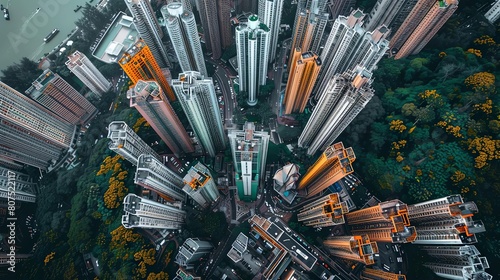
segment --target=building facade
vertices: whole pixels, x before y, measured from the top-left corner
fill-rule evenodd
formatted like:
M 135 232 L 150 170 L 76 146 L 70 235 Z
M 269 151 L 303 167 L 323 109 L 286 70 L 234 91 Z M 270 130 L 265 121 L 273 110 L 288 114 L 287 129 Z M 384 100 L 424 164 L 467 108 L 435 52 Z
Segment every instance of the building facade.
M 72 124 L 85 124 L 99 112 L 96 107 L 68 83 L 57 74 L 48 69 L 47 69 L 33 82 L 31 87 L 26 92 L 27 95 L 56 115 Z
M 365 267 L 363 271 L 361 272 L 360 279 L 365 280 L 406 280 L 406 276 L 403 274 L 398 274 L 381 270 Z
M 230 130 L 228 135 L 236 173 L 235 178 L 239 199 L 246 201 L 252 201 L 256 200 L 259 183 L 261 177 L 264 173 L 267 156 L 269 140 L 269 133 L 262 131 L 256 131 L 255 126 L 253 122 L 246 122 L 242 130 Z
M 164 18 L 164 22 L 165 26 L 168 31 L 170 39 L 171 40 L 181 68 L 183 72 L 190 71 L 196 71 L 201 73 L 202 75 L 207 76 L 207 72 L 195 19 L 194 14 L 187 10 L 183 10 L 183 5 L 179 2 L 175 2 L 165 5 L 161 8 L 161 12 Z
M 166 205 L 148 199 L 142 198 L 134 194 L 128 194 L 124 199 L 123 205 L 124 213 L 122 217 L 122 225 L 126 228 L 146 228 L 169 229 L 180 229 L 185 222 L 186 212 L 181 209 L 181 204 L 172 204 Z
M 68 61 L 65 63 L 69 70 L 73 73 L 94 93 L 101 95 L 106 92 L 110 89 L 112 85 L 93 64 L 84 54 L 78 51 L 74 51 L 71 55 L 68 56 Z
M 492 24 L 494 24 L 500 17 L 500 0 L 497 0 L 497 1 L 493 3 L 491 8 L 484 14 L 485 18 Z
M 182 190 L 183 181 L 181 177 L 176 173 L 168 168 L 159 160 L 155 156 L 148 154 L 143 154 L 139 156 L 135 175 L 134 179 L 134 183 L 139 185 L 145 188 L 150 189 L 160 194 L 163 198 L 168 197 L 167 200 L 174 201 L 185 201 L 185 195 Z
M 160 156 L 146 143 L 123 121 L 114 121 L 109 124 L 108 129 L 108 133 L 107 138 L 110 139 L 109 145 L 109 149 L 112 150 L 123 157 L 128 161 L 134 165 L 137 165 L 138 159 L 140 155 L 144 154 L 153 155 L 155 158 L 160 159 Z
M 376 242 L 372 242 L 367 235 L 356 235 L 352 236 L 339 236 L 327 237 L 329 238 L 322 243 L 327 249 L 331 255 L 340 258 L 353 261 L 360 262 L 366 265 L 370 265 L 375 263 L 374 255 L 378 253 L 378 247 Z
M 350 13 L 354 8 L 356 1 L 357 0 L 329 0 L 327 4 L 327 10 L 330 14 L 330 18 L 335 19 L 339 16 L 346 16 L 350 14 Z
M 198 162 L 193 166 L 189 170 L 183 179 L 184 186 L 182 190 L 187 194 L 202 207 L 206 208 L 219 199 L 220 195 L 215 181 L 210 171 L 207 167 L 202 164 Z
M 187 269 L 194 269 L 194 263 L 204 256 L 210 253 L 213 248 L 213 246 L 210 242 L 206 241 L 199 240 L 198 238 L 188 238 L 182 245 L 179 249 L 179 251 L 175 259 L 175 263 L 176 263 L 183 267 Z
M 252 106 L 256 105 L 259 86 L 266 84 L 267 74 L 267 68 L 269 60 L 270 34 L 270 30 L 265 24 L 261 23 L 257 15 L 251 15 L 246 24 L 243 23 L 236 27 L 236 42 L 239 82 L 239 91 L 248 93 L 248 98 L 247 103 Z
M 175 101 L 176 99 L 174 94 L 168 82 L 166 77 L 170 75 L 165 68 L 165 71 L 161 69 L 149 47 L 144 40 L 139 40 L 128 49 L 123 55 L 118 62 L 131 81 L 135 84 L 140 80 L 146 80 L 144 81 L 154 80 L 159 84 L 163 91 L 170 101 Z
M 139 80 L 127 93 L 127 98 L 130 99 L 130 107 L 135 107 L 151 126 L 158 135 L 175 155 L 179 155 L 182 153 L 190 153 L 194 152 L 194 147 L 186 131 L 178 117 L 171 106 L 165 94 L 157 82 L 153 81 L 145 81 Z
M 149 48 L 156 62 L 160 68 L 171 67 L 167 54 L 167 51 L 162 41 L 163 33 L 154 11 L 149 0 L 124 0 L 128 8 L 134 19 L 134 24 L 141 38 Z
M 178 79 L 172 81 L 172 86 L 194 132 L 198 140 L 204 149 L 210 156 L 215 157 L 216 153 L 225 149 L 226 143 L 223 124 L 215 91 L 212 79 L 202 75 L 198 72 L 188 71 L 180 74 Z
M 326 148 L 315 163 L 310 167 L 300 181 L 298 189 L 306 189 L 307 193 L 307 198 L 315 196 L 333 184 L 347 175 L 353 173 L 352 162 L 355 162 L 356 157 L 352 148 L 344 148 L 343 142 L 338 142 Z
M 76 127 L 65 121 L 36 102 L 0 81 L 0 158 L 4 161 L 10 161 L 25 164 L 45 170 L 59 159 L 63 152 L 70 150 L 73 144 Z
M 293 50 L 300 48 L 304 52 L 311 51 L 315 53 L 319 53 L 323 42 L 322 41 L 325 28 L 328 22 L 329 15 L 326 11 L 327 0 L 299 0 L 297 3 L 297 10 L 294 25 L 291 49 Z M 293 61 L 289 61 L 289 65 L 293 63 Z
M 5 168 L 0 166 L 0 200 L 6 200 L 10 197 L 11 198 L 15 199 L 16 202 L 20 201 L 25 202 L 35 203 L 38 186 L 32 179 L 31 177 L 25 174 Z M 16 191 L 14 192 L 15 196 L 12 197 L 12 187 Z
M 410 226 L 410 220 L 408 217 L 408 206 L 404 203 L 398 200 L 392 200 L 390 201 L 382 202 L 377 205 L 348 213 L 345 215 L 348 225 L 351 226 L 351 233 L 355 235 L 366 235 L 373 241 L 381 242 L 402 243 L 413 242 L 416 238 L 417 234 L 414 226 Z
M 332 226 L 344 224 L 345 222 L 344 214 L 349 212 L 348 208 L 345 202 L 341 202 L 340 198 L 338 193 L 333 193 L 326 196 L 322 197 L 317 200 L 303 206 L 297 216 L 299 222 L 303 222 L 307 226 L 311 226 L 316 228 Z
M 299 113 L 303 113 L 313 89 L 321 67 L 321 61 L 317 55 L 311 52 L 302 53 L 300 49 L 295 49 L 293 53 L 292 63 L 290 65 L 290 72 L 286 88 L 284 101 L 285 107 L 284 114 Z
M 204 40 L 207 50 L 212 52 L 212 59 L 220 59 L 222 52 L 222 47 L 221 40 L 218 14 L 217 1 L 209 0 L 196 0 L 203 29 Z
M 283 4 L 284 0 L 259 0 L 258 16 L 262 23 L 266 25 L 270 29 L 269 57 L 269 61 L 274 61 L 276 55 L 276 51 L 280 26 Z
M 417 239 L 412 243 L 426 245 L 453 245 L 472 244 L 477 242 L 476 233 L 480 233 L 486 230 L 483 223 L 472 219 L 473 215 L 478 212 L 478 208 L 474 202 L 464 202 L 460 195 L 453 195 L 442 198 L 428 201 L 408 206 L 408 214 L 411 224 L 416 226 L 417 234 Z
M 419 247 L 424 251 L 432 258 L 432 260 L 423 264 L 425 266 L 433 271 L 437 275 L 446 279 L 452 279 L 456 280 L 467 279 L 481 279 L 488 280 L 494 278 L 484 270 L 490 267 L 486 257 L 480 257 L 480 253 L 476 247 L 472 245 L 466 245 L 464 246 L 425 246 Z
M 334 142 L 344 130 L 369 102 L 374 95 L 374 91 L 371 86 L 372 81 L 371 77 L 372 73 L 361 67 L 357 67 L 352 71 L 347 71 L 342 74 L 338 74 L 331 78 L 323 92 L 319 93 L 321 96 L 314 110 L 298 140 L 299 147 L 308 147 L 307 154 L 311 155 L 315 154 L 318 150 L 323 150 Z
M 401 8 L 405 4 L 405 0 L 400 1 L 384 0 L 378 0 L 375 5 L 370 12 L 364 22 L 364 26 L 366 30 L 373 30 L 381 25 L 389 26 L 398 14 Z

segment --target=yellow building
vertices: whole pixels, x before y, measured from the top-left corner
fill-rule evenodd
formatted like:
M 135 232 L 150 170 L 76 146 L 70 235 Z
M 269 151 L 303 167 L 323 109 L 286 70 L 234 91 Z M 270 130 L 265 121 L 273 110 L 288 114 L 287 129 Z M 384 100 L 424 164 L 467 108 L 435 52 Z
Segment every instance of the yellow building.
M 341 141 L 326 148 L 319 158 L 308 170 L 299 183 L 298 189 L 307 189 L 307 198 L 311 197 L 321 192 L 347 175 L 353 173 L 352 162 L 354 162 L 356 157 L 352 148 L 350 147 L 346 149 Z
M 119 64 L 134 84 L 136 84 L 139 80 L 143 80 L 147 81 L 152 80 L 156 81 L 160 86 L 170 101 L 175 101 L 176 98 L 166 78 L 166 75 L 159 66 L 149 48 L 142 39 L 137 42 L 125 52 L 119 61 Z M 166 68 L 165 71 L 169 72 Z
M 319 57 L 312 52 L 301 53 L 301 48 L 296 48 L 294 52 L 290 67 L 290 74 L 287 85 L 284 99 L 285 109 L 284 114 L 299 113 L 303 112 L 312 91 L 321 68 L 321 61 Z

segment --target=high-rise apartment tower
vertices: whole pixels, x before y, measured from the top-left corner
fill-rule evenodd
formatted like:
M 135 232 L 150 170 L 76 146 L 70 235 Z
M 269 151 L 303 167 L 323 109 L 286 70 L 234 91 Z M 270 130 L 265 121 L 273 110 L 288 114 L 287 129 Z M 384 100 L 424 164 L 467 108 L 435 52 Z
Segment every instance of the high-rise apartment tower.
M 212 58 L 217 59 L 221 58 L 222 50 L 219 22 L 217 3 L 219 1 L 209 0 L 196 0 L 203 29 L 204 40 L 207 50 L 212 51 Z
M 65 63 L 69 70 L 73 73 L 94 93 L 100 95 L 106 92 L 110 89 L 112 85 L 83 53 L 76 51 L 68 56 L 68 61 Z
M 147 199 L 138 196 L 134 194 L 128 194 L 124 199 L 123 205 L 124 213 L 122 217 L 122 225 L 126 228 L 147 228 L 170 229 L 180 229 L 185 222 L 186 214 L 185 210 L 181 210 L 181 203 L 166 205 Z
M 188 238 L 182 245 L 179 249 L 179 251 L 174 261 L 181 266 L 187 269 L 194 269 L 194 263 L 202 257 L 207 254 L 213 249 L 213 245 L 209 242 L 200 240 L 197 238 Z
M 275 58 L 277 45 L 281 19 L 284 0 L 259 0 L 258 15 L 259 19 L 270 29 L 269 61 L 273 61 Z
M 0 166 L 0 201 L 6 201 L 8 198 L 13 199 L 17 202 L 19 201 L 26 202 L 35 203 L 36 199 L 37 189 L 38 189 L 37 184 L 32 179 L 29 175 L 8 169 Z M 14 196 L 12 196 L 12 188 L 15 188 Z
M 339 236 L 329 237 L 327 240 L 323 241 L 323 245 L 326 247 L 330 254 L 336 257 L 344 259 L 349 260 L 360 262 L 366 265 L 370 265 L 375 263 L 374 256 L 378 251 L 378 247 L 376 242 L 371 241 L 367 235 L 355 235 L 353 236 Z
M 127 96 L 130 100 L 130 107 L 135 107 L 151 126 L 159 136 L 174 154 L 179 155 L 182 153 L 189 153 L 194 152 L 193 144 L 181 122 L 171 106 L 164 93 L 157 82 L 153 81 L 145 81 L 139 80 L 134 87 L 127 92 Z
M 180 74 L 178 79 L 172 81 L 172 86 L 178 98 L 192 128 L 198 140 L 201 144 L 203 148 L 210 156 L 215 157 L 216 153 L 225 149 L 225 137 L 222 119 L 219 111 L 219 107 L 212 79 L 204 76 L 198 72 L 192 71 L 188 71 Z
M 387 0 L 378 0 L 375 5 L 370 12 L 364 22 L 365 30 L 373 30 L 381 25 L 389 26 L 392 22 L 394 18 L 398 15 L 399 11 L 406 1 L 404 0 L 399 1 Z
M 198 162 L 197 164 L 191 167 L 187 173 L 183 178 L 184 186 L 182 190 L 198 203 L 201 207 L 205 208 L 209 206 L 213 202 L 217 201 L 220 196 L 215 180 L 210 171 L 207 167 L 202 164 Z
M 300 211 L 297 216 L 298 220 L 308 226 L 312 226 L 316 228 L 323 227 L 333 226 L 343 224 L 345 223 L 344 214 L 349 212 L 346 202 L 341 202 L 340 198 L 338 193 L 332 193 L 308 204 L 302 207 Z

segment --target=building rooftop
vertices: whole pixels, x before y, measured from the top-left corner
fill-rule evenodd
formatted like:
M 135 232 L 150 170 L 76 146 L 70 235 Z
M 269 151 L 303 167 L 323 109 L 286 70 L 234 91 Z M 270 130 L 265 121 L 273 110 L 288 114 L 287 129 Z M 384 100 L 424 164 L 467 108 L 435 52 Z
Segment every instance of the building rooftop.
M 122 54 L 134 44 L 139 38 L 138 32 L 133 24 L 133 18 L 127 15 L 123 12 L 119 12 L 114 18 L 109 27 L 97 41 L 95 48 L 92 55 L 98 59 L 106 63 L 115 63 L 120 59 Z

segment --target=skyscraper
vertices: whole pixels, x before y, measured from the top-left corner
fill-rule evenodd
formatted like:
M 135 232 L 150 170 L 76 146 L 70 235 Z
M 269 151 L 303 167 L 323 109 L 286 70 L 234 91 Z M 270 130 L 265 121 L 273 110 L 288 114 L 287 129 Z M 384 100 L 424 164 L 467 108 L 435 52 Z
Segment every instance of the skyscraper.
M 363 271 L 361 273 L 361 278 L 359 279 L 366 280 L 406 280 L 406 276 L 403 274 L 398 274 L 381 270 L 365 267 Z
M 330 17 L 330 18 L 335 19 L 339 16 L 347 16 L 352 11 L 354 6 L 355 6 L 356 0 L 329 0 L 327 10 L 329 11 Z
M 417 233 L 417 239 L 412 242 L 416 244 L 431 245 L 437 244 L 448 245 L 472 244 L 477 242 L 476 233 L 484 232 L 485 228 L 482 222 L 472 220 L 473 215 L 478 212 L 478 208 L 474 202 L 464 202 L 460 195 L 452 195 L 442 198 L 428 201 L 408 206 L 408 215 L 411 223 L 416 227 Z
M 212 80 L 211 78 L 206 78 L 198 72 L 190 71 L 180 74 L 178 79 L 172 81 L 172 86 L 179 100 L 193 130 L 204 149 L 210 156 L 215 157 L 217 151 L 225 150 L 225 139 L 224 130 L 216 95 Z
M 284 114 L 299 113 L 303 112 L 308 101 L 321 67 L 321 61 L 317 55 L 311 52 L 301 53 L 301 49 L 295 49 L 293 53 L 292 63 L 290 66 L 290 73 L 286 88 L 284 101 L 285 107 Z
M 325 13 L 326 0 L 299 0 L 297 4 L 297 11 L 294 24 L 294 28 L 292 38 L 293 38 L 291 48 L 293 50 L 300 48 L 304 52 L 311 51 L 315 53 L 319 53 L 324 31 L 329 17 L 328 13 Z M 290 59 L 289 64 L 294 63 Z
M 414 226 L 410 226 L 410 221 L 408 217 L 408 206 L 404 203 L 398 200 L 392 200 L 390 201 L 382 202 L 377 205 L 352 212 L 350 212 L 345 215 L 348 225 L 351 226 L 351 232 L 355 235 L 368 235 L 371 241 L 383 242 L 402 243 L 413 242 L 417 235 L 416 231 Z
M 472 245 L 467 245 L 463 246 L 425 246 L 419 247 L 423 250 L 432 258 L 432 260 L 424 263 L 423 265 L 429 268 L 437 275 L 446 279 L 462 280 L 463 279 L 480 279 L 489 280 L 494 278 L 484 270 L 490 268 L 490 267 L 486 257 L 480 257 L 480 253 L 476 247 Z
M 322 67 L 320 71 L 318 82 L 315 87 L 314 91 L 316 95 L 314 99 L 318 100 L 321 92 L 323 92 L 334 75 L 350 69 L 354 69 L 357 65 L 366 68 L 367 71 L 373 71 L 376 65 L 388 49 L 389 42 L 385 39 L 389 33 L 389 29 L 383 25 L 377 28 L 373 31 L 368 32 L 362 27 L 365 14 L 359 10 L 355 10 L 347 17 L 343 16 L 339 16 L 335 21 L 324 48 L 321 54 Z
M 269 133 L 262 131 L 255 131 L 255 126 L 253 122 L 246 122 L 242 130 L 230 130 L 228 135 L 236 173 L 235 178 L 240 200 L 249 201 L 256 200 L 259 181 L 264 172 L 267 156 L 269 140 Z
M 269 57 L 269 61 L 273 61 L 275 58 L 281 19 L 283 4 L 283 0 L 259 0 L 258 16 L 262 23 L 266 25 L 270 30 L 270 43 L 269 50 L 270 54 Z
M 192 265 L 202 257 L 207 254 L 213 249 L 213 245 L 209 242 L 200 240 L 197 238 L 188 238 L 182 245 L 179 249 L 179 251 L 175 259 L 175 263 L 176 263 L 183 267 L 187 269 L 193 269 L 195 265 Z
M 391 22 L 389 26 L 388 26 L 391 31 L 391 35 L 394 35 L 399 29 L 405 21 L 408 16 L 412 10 L 419 0 L 403 0 L 403 4 L 396 15 Z
M 151 126 L 159 136 L 174 154 L 179 155 L 182 153 L 190 153 L 194 151 L 193 145 L 185 129 L 167 99 L 163 91 L 157 82 L 153 81 L 145 81 L 139 80 L 134 87 L 127 92 L 127 96 L 130 100 L 130 106 L 135 107 Z
M 123 205 L 124 213 L 122 217 L 122 225 L 126 228 L 148 228 L 171 229 L 180 229 L 185 222 L 186 212 L 181 209 L 181 204 L 172 204 L 166 205 L 147 199 L 138 196 L 134 194 L 128 194 L 124 199 Z
M 231 20 L 230 21 L 231 16 L 232 4 L 230 0 L 219 0 L 215 2 L 217 2 L 218 8 L 217 7 L 218 12 L 219 28 L 220 28 L 221 44 L 222 48 L 225 49 L 232 45 L 234 40 L 233 39 L 233 35 L 232 31 Z
M 159 159 L 160 157 L 157 153 L 134 132 L 125 122 L 121 121 L 114 121 L 109 124 L 108 129 L 108 133 L 107 138 L 111 140 L 108 145 L 109 145 L 109 149 L 114 151 L 123 157 L 134 165 L 137 165 L 138 159 L 141 154 L 146 154 L 153 155 Z
M 73 73 L 93 92 L 100 95 L 106 92 L 110 89 L 112 85 L 92 63 L 84 54 L 79 52 L 80 51 L 76 51 L 68 56 L 68 61 L 65 63 L 69 70 Z
M 496 0 L 492 5 L 490 9 L 484 15 L 487 20 L 492 24 L 494 24 L 500 17 L 500 0 Z
M 267 76 L 267 68 L 269 60 L 270 30 L 265 24 L 261 23 L 257 15 L 253 15 L 248 18 L 248 22 L 240 24 L 236 29 L 236 41 L 239 81 L 239 88 L 240 92 L 248 92 L 248 99 L 247 103 L 252 106 L 257 105 L 257 96 L 260 85 L 265 85 Z
M 394 58 L 397 59 L 403 58 L 409 55 L 419 53 L 453 14 L 458 7 L 458 0 L 440 0 L 435 2 L 426 15 L 422 18 L 421 22 L 417 25 L 408 38 L 398 50 Z
M 217 201 L 220 196 L 216 183 L 208 168 L 199 162 L 192 166 L 187 173 L 183 178 L 184 186 L 182 190 L 198 203 L 201 207 L 205 208 L 209 206 L 213 202 Z
M 320 198 L 314 201 L 303 206 L 297 216 L 299 222 L 303 222 L 307 226 L 312 226 L 316 228 L 325 227 L 343 224 L 345 223 L 344 214 L 349 212 L 346 202 L 341 202 L 340 198 L 338 193 L 333 193 L 326 196 Z
M 368 15 L 368 16 L 364 22 L 365 30 L 373 30 L 377 27 L 381 25 L 389 26 L 392 22 L 399 12 L 400 8 L 408 1 L 402 0 L 403 1 L 382 0 L 378 0 Z
M 35 203 L 36 199 L 37 189 L 37 183 L 33 182 L 32 178 L 26 174 L 11 170 L 0 166 L 0 201 L 6 201 L 9 197 L 17 202 L 20 201 L 26 202 Z M 12 196 L 12 187 L 14 187 L 14 196 Z
M 152 155 L 146 154 L 141 154 L 138 159 L 137 167 L 134 179 L 134 183 L 146 188 L 167 196 L 172 200 L 185 201 L 185 195 L 182 191 L 183 182 L 181 177 L 176 173 L 165 166 L 162 162 Z
M 192 12 L 183 9 L 182 4 L 178 2 L 176 2 L 166 5 L 161 8 L 161 12 L 164 18 L 165 25 L 167 29 L 178 59 L 181 68 L 183 72 L 188 71 L 196 71 L 201 73 L 202 75 L 207 76 L 207 73 L 197 28 L 195 18 Z
M 319 93 L 321 96 L 313 112 L 299 138 L 298 142 L 299 146 L 308 148 L 307 154 L 311 155 L 315 154 L 317 150 L 322 150 L 333 143 L 337 138 L 373 97 L 374 91 L 371 87 L 371 77 L 372 73 L 360 67 L 356 67 L 353 71 L 347 71 L 342 74 L 338 74 L 331 78 L 323 92 Z
M 154 80 L 160 85 L 163 91 L 167 96 L 170 101 L 175 101 L 175 96 L 166 79 L 167 73 L 161 69 L 149 47 L 143 40 L 139 40 L 128 49 L 123 55 L 119 61 L 119 64 L 134 84 L 141 80 Z
M 207 49 L 212 52 L 212 58 L 216 59 L 220 58 L 222 53 L 221 46 L 219 22 L 218 16 L 217 1 L 211 0 L 196 0 L 203 29 L 204 39 L 205 44 Z
M 149 48 L 156 62 L 160 68 L 171 67 L 170 63 L 168 59 L 166 49 L 162 41 L 163 33 L 156 17 L 155 12 L 152 8 L 149 0 L 125 0 L 125 2 L 134 19 L 134 24 L 141 38 Z
M 8 161 L 12 161 L 21 163 L 43 169 L 47 169 L 51 164 L 58 160 L 61 154 L 66 150 L 71 148 L 76 127 L 65 121 L 39 104 L 0 81 L 0 157 Z
M 56 115 L 72 124 L 84 124 L 97 114 L 97 108 L 68 83 L 57 74 L 48 69 L 47 69 L 33 82 L 31 87 L 26 92 L 27 95 Z
M 338 142 L 326 148 L 325 150 L 318 159 L 307 171 L 300 181 L 298 189 L 307 189 L 307 198 L 312 197 L 316 195 L 347 175 L 353 172 L 352 164 L 355 160 L 355 154 L 351 147 L 345 149 L 342 142 Z
M 327 237 L 329 238 L 322 243 L 327 249 L 331 255 L 340 258 L 360 262 L 366 265 L 370 265 L 375 263 L 374 254 L 378 253 L 378 247 L 376 242 L 371 241 L 367 235 L 356 235 L 352 236 L 339 236 Z

